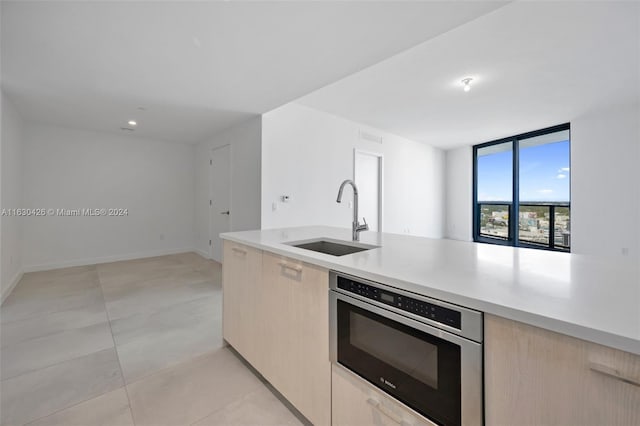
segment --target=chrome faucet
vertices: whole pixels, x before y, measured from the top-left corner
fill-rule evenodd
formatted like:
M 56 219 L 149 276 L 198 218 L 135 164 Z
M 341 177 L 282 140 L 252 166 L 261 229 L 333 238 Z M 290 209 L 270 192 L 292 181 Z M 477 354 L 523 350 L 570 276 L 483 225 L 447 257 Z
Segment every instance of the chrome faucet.
M 363 217 L 364 224 L 360 225 L 358 221 L 358 192 L 357 187 L 352 180 L 344 180 L 340 186 L 339 191 L 337 197 L 337 203 L 341 203 L 342 196 L 344 188 L 348 183 L 353 187 L 354 205 L 353 213 L 352 232 L 352 237 L 353 241 L 359 241 L 359 232 L 365 231 L 369 229 L 368 225 Z

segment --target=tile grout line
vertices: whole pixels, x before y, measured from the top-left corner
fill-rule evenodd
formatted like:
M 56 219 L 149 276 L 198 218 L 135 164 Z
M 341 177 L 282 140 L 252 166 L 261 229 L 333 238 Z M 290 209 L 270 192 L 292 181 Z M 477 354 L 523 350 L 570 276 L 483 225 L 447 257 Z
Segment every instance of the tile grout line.
M 122 378 L 123 386 L 128 402 L 129 410 L 133 424 L 135 426 L 136 422 L 133 413 L 131 400 L 128 389 L 128 385 L 123 371 L 117 344 L 116 345 L 115 339 L 112 328 L 110 316 L 106 306 L 106 298 L 105 298 L 99 271 L 98 265 L 96 265 L 96 273 L 98 280 L 98 286 L 100 290 L 100 293 L 104 307 L 108 325 L 111 336 L 116 354 L 116 357 Z
M 144 278 L 140 279 L 136 279 L 128 283 L 122 284 L 120 285 L 124 285 L 132 283 L 144 283 L 146 282 L 155 280 L 159 278 L 163 278 L 166 274 L 163 274 L 158 277 Z M 194 268 L 190 265 L 181 263 L 181 264 L 172 265 L 166 268 L 171 269 L 172 269 L 177 266 L 179 267 L 183 267 L 193 272 L 203 272 L 199 270 Z M 197 281 L 196 284 L 199 283 L 208 281 L 209 280 L 205 280 L 201 281 Z M 157 269 L 159 268 L 154 268 Z
M 194 362 L 206 357 L 210 356 L 215 353 L 226 348 L 226 346 L 223 346 L 198 355 L 189 359 L 186 359 L 177 363 L 166 366 L 152 372 L 144 376 L 139 377 L 129 383 L 125 382 L 127 386 L 136 384 L 141 381 L 145 380 L 157 375 L 166 373 L 167 371 L 175 368 L 184 364 Z
M 187 359 L 168 365 L 163 366 L 159 369 L 152 371 L 147 374 L 136 378 L 130 382 L 126 380 L 123 373 L 123 379 L 128 392 L 128 386 L 166 371 L 184 363 L 193 361 L 211 355 L 212 351 L 208 351 L 191 358 Z M 192 303 L 209 297 L 212 295 L 202 295 L 191 299 L 173 303 L 163 306 L 157 307 L 147 312 L 147 314 L 154 314 L 176 306 L 182 304 Z M 125 316 L 113 319 L 109 316 L 108 309 L 106 309 L 106 298 L 104 298 L 104 292 L 102 294 L 110 328 L 112 322 L 133 317 L 141 313 L 135 313 Z M 187 285 L 200 285 L 216 282 L 213 279 L 191 282 Z M 114 339 L 114 344 L 119 363 L 120 361 L 117 348 L 126 346 L 131 343 L 127 343 L 120 345 L 116 344 Z M 192 265 L 186 264 L 179 264 L 194 271 L 196 271 Z M 100 265 L 97 265 L 98 278 L 100 277 L 99 268 Z M 225 344 L 220 348 L 216 348 L 214 351 L 225 348 Z M 144 280 L 142 281 L 131 281 L 134 282 L 143 282 L 148 280 Z M 102 284 L 99 279 L 100 286 L 102 291 Z
M 30 370 L 25 371 L 17 375 L 9 377 L 4 378 L 0 380 L 0 383 L 3 382 L 15 379 L 28 374 L 32 374 L 41 370 L 49 369 L 49 368 L 58 366 L 67 362 L 76 360 L 93 355 L 97 353 L 109 350 L 112 347 L 109 347 L 85 354 L 77 356 L 49 365 Z M 103 323 L 98 323 L 96 325 L 100 325 Z
M 128 387 L 133 384 L 156 374 L 160 373 L 169 368 L 173 368 L 175 366 L 169 366 L 154 372 L 146 376 L 137 379 L 130 383 L 126 380 L 122 366 L 118 349 L 113 332 L 112 325 L 112 320 L 106 305 L 106 299 L 104 295 L 104 291 L 100 276 L 99 265 L 96 265 L 96 273 L 98 280 L 98 286 L 100 290 L 100 293 L 105 310 L 106 315 L 109 328 L 112 338 L 123 382 L 123 386 L 129 405 L 129 409 L 134 426 L 136 425 L 136 420 L 133 412 L 131 400 Z M 189 360 L 190 361 L 209 355 L 209 353 L 205 353 Z M 196 285 L 210 281 L 208 279 L 204 281 L 195 283 Z
M 151 314 L 174 307 L 181 304 L 191 303 L 212 296 L 210 295 L 202 295 L 193 298 L 177 302 L 173 302 L 167 305 L 158 306 L 152 309 L 148 309 L 145 311 L 133 313 L 123 316 L 119 316 L 116 318 L 111 319 L 110 317 L 108 320 L 109 322 L 113 321 L 117 321 L 130 318 L 137 315 L 146 314 Z M 213 281 L 211 280 L 207 281 L 203 281 L 190 284 L 188 285 L 196 285 L 207 284 Z
M 117 390 L 121 388 L 118 388 L 111 391 L 92 397 L 93 398 L 84 399 L 73 404 L 59 409 L 40 417 L 31 420 L 22 425 L 27 426 L 44 419 L 55 415 L 59 413 L 105 395 L 107 393 Z M 22 376 L 22 375 L 32 373 L 36 371 L 52 367 L 68 361 L 72 361 L 83 357 L 91 355 L 97 352 L 92 353 L 88 354 L 77 357 L 48 366 L 38 369 L 29 371 L 13 377 L 4 379 L 0 381 L 1 382 Z M 96 275 L 99 288 L 99 278 L 96 269 Z M 99 350 L 98 352 L 101 352 L 108 349 Z M 106 305 L 105 307 L 105 316 L 106 314 Z M 108 324 L 108 316 L 106 322 Z M 116 349 L 114 343 L 114 350 Z
M 189 426 L 192 426 L 213 415 L 220 412 L 232 404 L 236 403 L 241 400 L 245 399 L 247 396 L 260 391 L 260 389 L 255 389 L 244 394 L 213 411 L 202 417 L 190 423 L 189 422 Z
M 31 420 L 28 422 L 23 424 L 23 426 L 27 426 L 32 424 L 41 420 L 57 414 L 66 410 L 71 409 L 82 404 L 93 400 L 101 397 L 109 393 L 114 392 L 124 387 L 114 389 L 110 391 L 104 393 L 100 395 L 95 396 L 91 398 L 83 400 L 66 407 L 59 409 L 48 414 L 44 416 Z
M 67 311 L 75 309 L 80 307 L 79 305 L 78 307 L 67 309 L 56 310 L 49 312 L 45 312 L 43 313 L 39 312 L 16 319 L 7 321 L 0 319 L 0 324 L 12 324 L 18 322 L 36 319 L 43 316 L 59 314 Z M 6 310 L 7 307 L 4 305 L 2 305 Z M 97 287 L 100 285 L 96 286 Z
M 178 302 L 171 302 L 170 304 L 158 306 L 154 308 L 147 311 L 152 313 L 175 306 L 182 303 L 187 303 L 204 298 L 211 295 L 200 295 L 192 299 L 188 299 Z M 208 280 L 196 281 L 186 284 L 182 284 L 176 285 L 177 287 L 198 286 L 205 284 L 214 283 L 214 280 Z M 110 322 L 128 318 L 139 314 L 142 312 L 135 312 L 123 316 L 119 316 L 115 318 L 111 318 L 108 314 L 108 321 Z M 106 310 L 106 298 L 105 298 L 102 286 L 100 286 L 100 289 L 105 307 Z M 120 285 L 123 286 L 130 284 L 136 284 L 145 281 L 133 281 L 126 284 Z M 123 298 L 118 299 L 120 302 Z
M 20 377 L 24 375 L 31 374 L 41 370 L 47 369 L 64 363 L 82 358 L 110 349 L 111 348 L 105 348 L 92 352 L 76 356 L 56 362 L 52 364 L 46 365 L 33 369 L 25 371 L 16 375 L 0 379 L 0 383 Z M 93 327 L 104 324 L 108 324 L 109 322 L 108 316 L 106 312 L 106 306 L 105 311 L 106 321 L 102 321 L 84 326 L 71 329 L 66 329 L 49 334 L 28 339 L 17 342 L 14 344 L 0 347 L 0 350 L 8 348 L 16 344 L 20 344 L 43 338 L 55 336 L 61 334 L 86 328 Z M 66 310 L 50 313 L 43 314 L 38 316 L 46 316 L 62 312 Z M 28 320 L 36 317 L 30 317 L 25 319 Z M 24 320 L 17 320 L 11 322 L 18 322 Z M 12 323 L 10 322 L 6 324 Z
M 36 336 L 17 341 L 13 343 L 0 347 L 0 349 L 6 348 L 14 345 L 19 344 L 33 340 L 50 336 L 57 334 L 63 333 L 68 331 L 80 329 L 97 325 L 107 321 L 106 318 L 105 320 L 101 320 L 78 327 L 75 327 L 67 329 L 62 329 L 58 331 L 52 332 L 48 332 L 47 334 L 37 335 Z M 0 326 L 11 326 L 18 322 L 24 322 L 32 320 L 40 319 L 40 317 L 45 317 L 63 313 L 76 310 L 75 307 L 71 309 L 65 310 L 49 313 L 47 313 L 23 319 L 7 322 L 0 322 Z

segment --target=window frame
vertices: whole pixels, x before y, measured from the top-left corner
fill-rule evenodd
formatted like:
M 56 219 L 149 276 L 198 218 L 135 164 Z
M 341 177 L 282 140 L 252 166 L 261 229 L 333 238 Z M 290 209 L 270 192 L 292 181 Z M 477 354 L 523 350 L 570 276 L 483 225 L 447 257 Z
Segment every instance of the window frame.
M 519 213 L 520 209 L 519 188 L 519 144 L 520 140 L 539 136 L 560 131 L 569 130 L 569 144 L 571 148 L 571 134 L 570 123 L 565 123 L 538 130 L 524 133 L 479 144 L 473 146 L 473 155 L 472 160 L 473 164 L 472 217 L 473 241 L 476 242 L 517 247 L 522 247 L 570 253 L 572 248 L 555 247 L 554 228 L 554 214 L 555 207 L 568 207 L 571 212 L 571 188 L 569 188 L 569 202 L 565 203 L 548 202 L 544 205 L 553 205 L 550 209 L 549 244 L 548 246 L 520 241 L 519 236 Z M 508 229 L 509 237 L 505 239 L 488 237 L 480 234 L 480 204 L 492 204 L 487 200 L 478 200 L 478 150 L 487 147 L 505 143 L 512 143 L 512 198 L 511 202 L 496 201 L 495 204 L 509 205 L 509 218 Z M 571 150 L 569 154 L 571 162 Z M 524 206 L 531 205 L 525 203 Z

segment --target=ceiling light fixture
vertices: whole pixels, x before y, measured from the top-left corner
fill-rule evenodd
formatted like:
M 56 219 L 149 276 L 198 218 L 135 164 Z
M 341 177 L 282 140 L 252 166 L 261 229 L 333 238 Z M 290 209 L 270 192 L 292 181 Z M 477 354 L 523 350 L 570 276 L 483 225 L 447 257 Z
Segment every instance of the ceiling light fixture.
M 131 126 L 136 126 L 137 124 L 137 122 L 133 120 L 129 120 L 131 121 L 128 121 L 128 124 Z
M 470 91 L 471 87 L 470 83 L 474 79 L 469 77 L 464 79 L 460 81 L 464 84 L 463 90 L 466 92 Z

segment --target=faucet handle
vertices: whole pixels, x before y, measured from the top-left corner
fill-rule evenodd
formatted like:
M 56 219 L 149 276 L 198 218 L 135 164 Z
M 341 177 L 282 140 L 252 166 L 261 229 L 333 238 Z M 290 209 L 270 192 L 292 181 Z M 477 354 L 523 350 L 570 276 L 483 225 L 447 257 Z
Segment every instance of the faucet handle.
M 364 223 L 363 225 L 359 225 L 359 230 L 365 231 L 369 229 L 369 227 L 366 221 L 366 219 L 367 218 L 363 217 L 363 221 Z

